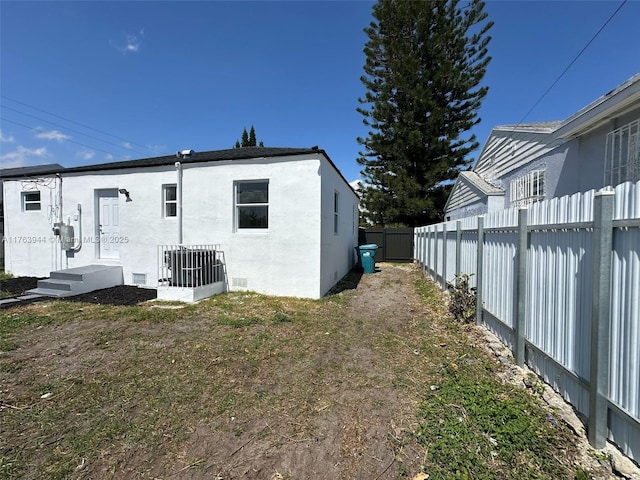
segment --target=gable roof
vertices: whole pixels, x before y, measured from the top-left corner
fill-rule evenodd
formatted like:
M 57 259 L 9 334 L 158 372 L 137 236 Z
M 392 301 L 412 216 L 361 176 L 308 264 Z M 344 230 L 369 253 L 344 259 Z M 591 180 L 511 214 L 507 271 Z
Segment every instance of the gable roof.
M 563 122 L 544 122 L 544 123 L 520 125 L 505 125 L 493 128 L 487 140 L 484 145 L 475 165 L 472 170 L 486 180 L 490 181 L 500 177 L 513 170 L 520 168 L 535 159 L 568 141 L 553 134 L 555 128 Z
M 504 190 L 491 184 L 485 180 L 476 173 L 472 171 L 462 171 L 458 176 L 444 208 L 445 213 L 449 211 L 455 210 L 482 200 L 488 196 L 495 196 L 504 195 Z
M 494 127 L 493 130 L 507 131 L 512 132 L 521 132 L 544 133 L 551 133 L 564 122 L 560 120 L 558 121 L 554 121 L 540 122 L 521 124 L 514 124 L 498 126 Z

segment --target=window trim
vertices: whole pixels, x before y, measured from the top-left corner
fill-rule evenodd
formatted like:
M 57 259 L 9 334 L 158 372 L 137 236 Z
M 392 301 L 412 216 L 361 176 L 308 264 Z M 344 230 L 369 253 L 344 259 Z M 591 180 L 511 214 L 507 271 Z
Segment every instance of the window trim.
M 334 191 L 334 201 L 333 214 L 334 212 L 333 218 L 334 222 L 333 223 L 333 231 L 334 235 L 339 235 L 339 195 L 340 197 L 338 190 Z
M 177 216 L 178 201 L 177 196 L 177 184 L 162 184 L 162 218 L 169 219 L 176 218 Z M 172 187 L 175 191 L 175 200 L 167 200 L 167 193 Z M 167 209 L 168 205 L 175 205 L 175 215 L 169 215 Z
M 605 148 L 604 169 L 604 185 L 614 186 L 628 181 L 635 182 L 640 180 L 640 118 L 639 118 L 609 132 L 606 137 Z
M 260 178 L 262 179 L 254 179 L 238 180 L 234 181 L 233 186 L 234 223 L 234 232 L 251 232 L 264 233 L 269 230 L 269 189 L 270 183 L 269 179 Z M 253 202 L 239 203 L 238 198 L 239 192 L 238 187 L 243 184 L 253 184 L 251 183 L 259 184 L 261 183 L 266 184 L 266 191 L 267 197 L 266 202 Z M 244 207 L 262 207 L 266 208 L 266 226 L 262 227 L 258 226 L 254 226 L 246 227 L 240 226 L 240 209 Z
M 527 172 L 524 174 L 510 180 L 510 202 L 513 207 L 523 207 L 542 200 L 546 199 L 545 186 L 545 169 L 536 169 Z
M 42 196 L 40 190 L 32 190 L 28 191 L 21 191 L 21 204 L 23 212 L 33 212 L 42 210 Z M 27 197 L 29 195 L 33 195 L 35 194 L 39 195 L 37 200 L 28 200 Z M 28 205 L 37 205 L 37 208 L 27 208 Z

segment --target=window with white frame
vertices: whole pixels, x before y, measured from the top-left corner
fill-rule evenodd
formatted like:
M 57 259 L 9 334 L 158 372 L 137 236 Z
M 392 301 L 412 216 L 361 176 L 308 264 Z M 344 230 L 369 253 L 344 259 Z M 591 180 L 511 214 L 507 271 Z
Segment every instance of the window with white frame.
M 334 234 L 338 235 L 339 215 L 339 194 L 336 190 L 334 193 Z
M 249 181 L 239 181 L 235 182 L 235 212 L 236 230 L 247 229 L 267 229 L 269 222 L 269 184 L 268 180 L 253 180 Z
M 21 193 L 22 205 L 22 211 L 37 211 L 41 210 L 41 191 L 27 191 Z
M 162 186 L 163 192 L 163 215 L 165 218 L 176 217 L 177 215 L 177 188 L 176 184 L 168 184 Z
M 516 207 L 525 206 L 544 199 L 545 198 L 544 177 L 544 170 L 534 170 L 510 181 L 510 194 L 511 204 Z
M 638 119 L 612 131 L 607 135 L 605 153 L 604 185 L 614 186 L 628 181 L 635 182 L 640 180 L 640 119 Z

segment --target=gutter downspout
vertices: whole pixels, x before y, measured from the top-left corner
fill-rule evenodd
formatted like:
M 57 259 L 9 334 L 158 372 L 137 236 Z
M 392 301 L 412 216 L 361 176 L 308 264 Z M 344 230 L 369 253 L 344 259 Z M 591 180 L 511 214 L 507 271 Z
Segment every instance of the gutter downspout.
M 63 194 L 62 190 L 63 182 L 62 174 L 58 173 L 56 175 L 59 180 L 59 188 L 58 192 L 59 198 L 59 202 L 58 206 L 59 210 L 58 216 L 60 225 L 64 224 L 63 223 Z M 62 266 L 65 256 L 61 247 L 59 252 L 60 258 L 60 266 Z M 67 257 L 65 268 L 68 268 L 68 259 Z
M 177 175 L 177 186 L 176 190 L 177 202 L 177 230 L 178 228 L 177 237 L 177 241 L 180 246 L 183 242 L 183 217 L 182 194 L 182 167 L 181 162 L 175 162 L 175 166 Z

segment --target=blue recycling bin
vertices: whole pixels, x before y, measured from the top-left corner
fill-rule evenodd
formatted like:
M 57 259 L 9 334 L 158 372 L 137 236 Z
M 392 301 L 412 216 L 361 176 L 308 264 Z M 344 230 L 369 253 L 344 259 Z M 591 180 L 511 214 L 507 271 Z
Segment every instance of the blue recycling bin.
M 358 247 L 359 259 L 360 264 L 362 267 L 365 274 L 375 273 L 375 257 L 378 246 L 375 244 L 368 244 L 366 245 L 361 245 Z

